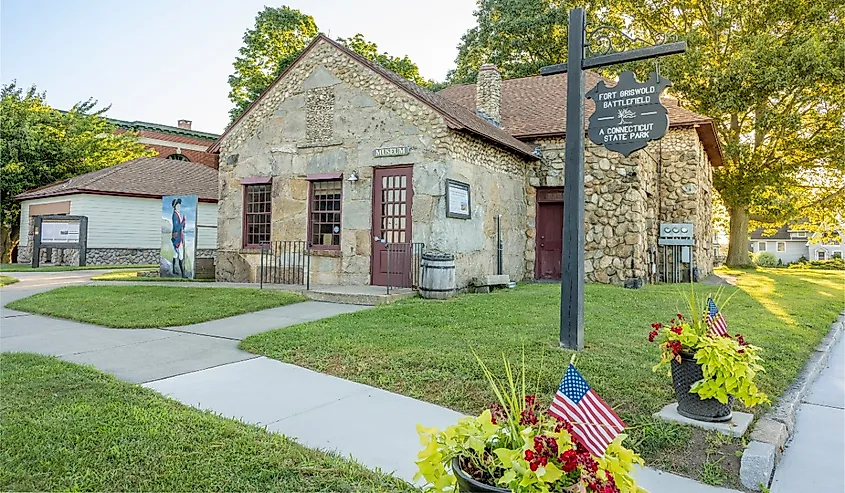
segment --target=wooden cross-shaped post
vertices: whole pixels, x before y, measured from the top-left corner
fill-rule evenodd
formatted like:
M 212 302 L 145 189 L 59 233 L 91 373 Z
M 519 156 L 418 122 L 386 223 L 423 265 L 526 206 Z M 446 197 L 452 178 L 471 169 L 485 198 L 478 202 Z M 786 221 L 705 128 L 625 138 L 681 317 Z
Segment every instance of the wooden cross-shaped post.
M 569 12 L 567 63 L 549 66 L 541 68 L 541 76 L 567 72 L 565 161 L 564 184 L 564 205 L 561 283 L 560 342 L 562 347 L 579 350 L 584 348 L 584 259 L 585 237 L 584 215 L 585 197 L 584 185 L 585 141 L 584 121 L 585 117 L 585 85 L 584 70 L 686 52 L 686 42 L 669 43 L 621 52 L 611 53 L 585 58 L 586 40 L 586 17 L 584 8 L 576 8 Z

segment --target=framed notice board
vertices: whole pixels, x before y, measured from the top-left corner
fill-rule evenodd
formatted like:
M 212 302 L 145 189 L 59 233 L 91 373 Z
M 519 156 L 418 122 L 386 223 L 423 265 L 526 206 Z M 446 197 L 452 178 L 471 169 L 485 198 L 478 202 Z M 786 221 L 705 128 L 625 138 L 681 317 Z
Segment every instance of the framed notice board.
M 446 181 L 446 216 L 451 218 L 466 219 L 471 219 L 471 203 L 470 188 L 469 184 L 448 179 Z

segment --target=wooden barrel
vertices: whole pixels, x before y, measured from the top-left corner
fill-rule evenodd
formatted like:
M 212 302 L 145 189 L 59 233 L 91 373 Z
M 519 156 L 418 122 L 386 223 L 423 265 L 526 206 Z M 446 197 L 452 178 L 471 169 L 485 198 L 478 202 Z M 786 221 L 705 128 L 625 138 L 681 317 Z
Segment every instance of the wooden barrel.
M 455 258 L 453 254 L 427 253 L 422 253 L 421 262 L 421 277 L 419 287 L 419 293 L 421 297 L 431 299 L 446 299 L 454 295 L 456 289 L 455 270 Z

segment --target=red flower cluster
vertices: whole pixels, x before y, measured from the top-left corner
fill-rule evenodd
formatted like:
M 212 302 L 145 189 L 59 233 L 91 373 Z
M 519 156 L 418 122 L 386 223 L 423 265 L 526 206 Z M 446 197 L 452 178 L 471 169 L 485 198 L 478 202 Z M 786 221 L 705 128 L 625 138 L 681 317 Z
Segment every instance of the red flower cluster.
M 524 397 L 525 403 L 525 409 L 521 412 L 520 417 L 520 425 L 536 425 L 538 421 L 536 414 L 536 395 L 527 395 Z
M 653 330 L 650 332 L 648 338 L 649 342 L 654 342 L 655 337 L 658 335 L 658 331 L 662 328 L 662 324 L 658 323 L 654 323 L 652 324 L 651 325 Z
M 577 460 L 578 459 L 577 454 L 575 450 L 570 449 L 562 453 L 558 458 L 559 462 L 560 460 L 562 470 L 566 473 L 573 471 L 578 465 Z
M 550 459 L 554 459 L 557 455 L 558 449 L 556 441 L 552 438 L 544 435 L 539 435 L 534 437 L 534 448 L 525 451 L 525 460 L 527 460 L 532 471 L 536 471 L 539 465 L 546 466 Z
M 503 423 L 507 420 L 507 416 L 506 412 L 504 408 L 501 404 L 497 403 L 492 403 L 488 406 L 491 412 L 491 420 L 493 424 Z
M 667 349 L 670 349 L 674 355 L 678 355 L 681 351 L 682 349 L 682 345 L 680 341 L 674 340 L 672 341 L 667 341 L 666 344 Z
M 740 346 L 747 346 L 748 344 L 744 339 L 744 337 L 740 334 L 736 334 L 735 336 Z M 740 354 L 742 354 L 746 351 L 741 347 L 737 352 Z

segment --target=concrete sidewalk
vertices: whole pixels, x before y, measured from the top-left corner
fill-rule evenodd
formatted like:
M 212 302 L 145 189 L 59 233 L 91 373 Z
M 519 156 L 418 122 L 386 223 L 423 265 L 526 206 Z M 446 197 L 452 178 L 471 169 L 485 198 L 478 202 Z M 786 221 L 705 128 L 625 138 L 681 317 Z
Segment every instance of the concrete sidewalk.
M 186 404 L 266 427 L 270 430 L 292 437 L 308 447 L 334 450 L 344 456 L 351 456 L 370 468 L 378 468 L 411 482 L 416 471 L 415 459 L 421 448 L 416 430 L 417 423 L 444 428 L 456 422 L 463 414 L 436 405 L 263 357 L 253 359 L 149 383 L 145 385 Z M 653 493 L 737 493 L 733 490 L 711 487 L 689 479 L 645 468 L 638 471 L 637 478 L 643 487 Z
M 814 492 L 845 492 L 845 478 L 843 478 L 843 464 L 845 464 L 845 337 L 841 337 L 832 351 L 827 366 L 812 385 L 811 390 L 798 409 L 794 433 L 775 472 L 771 493 Z
M 57 356 L 67 361 L 92 365 L 121 379 L 136 383 L 148 382 L 240 361 L 256 358 L 256 355 L 238 349 L 239 342 L 247 336 L 308 321 L 360 310 L 366 307 L 316 302 L 304 302 L 192 325 L 159 329 L 115 329 L 36 315 L 0 308 L 0 352 L 32 352 Z M 9 301 L 5 287 L 2 294 L 3 304 Z M 24 289 L 25 293 L 32 294 L 31 289 Z

